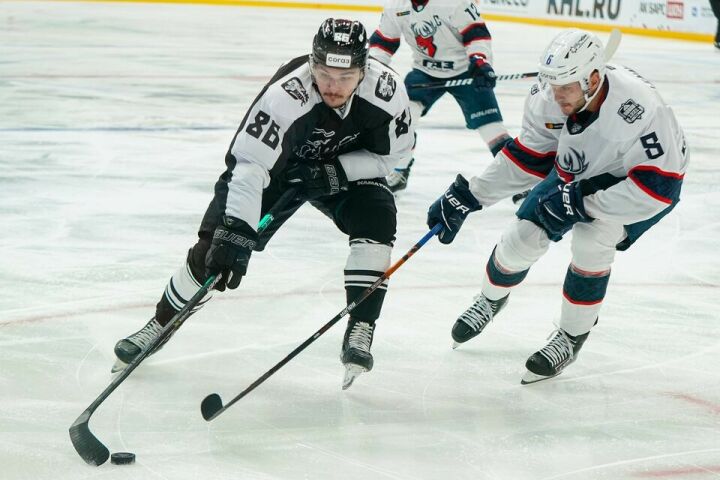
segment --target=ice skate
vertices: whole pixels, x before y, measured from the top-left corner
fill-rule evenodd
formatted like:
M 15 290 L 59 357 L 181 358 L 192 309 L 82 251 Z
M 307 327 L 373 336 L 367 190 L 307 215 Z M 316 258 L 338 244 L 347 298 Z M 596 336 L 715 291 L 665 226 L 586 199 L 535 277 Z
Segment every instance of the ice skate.
M 453 326 L 451 334 L 453 339 L 453 349 L 473 338 L 481 333 L 486 326 L 492 321 L 494 317 L 505 305 L 509 295 L 495 301 L 487 299 L 483 294 L 478 294 L 474 299 L 474 303 L 460 316 Z
M 414 162 L 414 159 L 412 159 L 406 168 L 395 168 L 386 178 L 386 180 L 390 189 L 394 194 L 406 188 L 408 179 L 410 174 L 411 168 Z
M 340 359 L 346 369 L 342 387 L 343 391 L 349 388 L 357 377 L 363 373 L 370 371 L 373 366 L 373 357 L 370 351 L 375 325 L 362 321 L 351 318 L 348 324 L 345 335 Z
M 578 354 L 583 344 L 589 335 L 589 332 L 575 337 L 568 334 L 563 329 L 558 329 L 551 333 L 548 344 L 529 358 L 526 363 L 527 372 L 523 377 L 521 381 L 522 385 L 533 383 L 552 378 L 560 374 L 569 365 L 576 360 Z
M 130 363 L 159 335 L 163 328 L 153 317 L 143 328 L 129 336 L 117 342 L 114 349 L 117 359 L 111 370 L 112 374 L 122 371 Z M 156 347 L 155 351 L 159 350 L 163 344 L 168 340 L 166 339 L 163 343 Z

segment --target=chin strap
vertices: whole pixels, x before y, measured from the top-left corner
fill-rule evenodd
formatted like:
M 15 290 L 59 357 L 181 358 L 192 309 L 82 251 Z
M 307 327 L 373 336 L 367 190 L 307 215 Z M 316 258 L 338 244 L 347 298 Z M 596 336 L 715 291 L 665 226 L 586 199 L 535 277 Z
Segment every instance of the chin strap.
M 577 113 L 585 111 L 589 105 L 597 96 L 602 90 L 605 83 L 605 75 L 603 75 L 599 84 L 596 90 L 592 95 L 588 95 L 589 90 L 589 86 L 587 90 L 584 89 L 583 92 L 585 103 L 581 109 Z

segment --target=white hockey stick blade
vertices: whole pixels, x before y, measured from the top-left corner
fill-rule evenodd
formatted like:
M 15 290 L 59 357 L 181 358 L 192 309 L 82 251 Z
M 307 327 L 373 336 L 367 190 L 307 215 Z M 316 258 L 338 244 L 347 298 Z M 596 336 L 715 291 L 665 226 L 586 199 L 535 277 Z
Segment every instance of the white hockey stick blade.
M 611 33 L 605 46 L 604 56 L 604 60 L 607 62 L 613 57 L 618 48 L 621 41 L 622 35 L 621 31 L 616 28 L 611 31 Z

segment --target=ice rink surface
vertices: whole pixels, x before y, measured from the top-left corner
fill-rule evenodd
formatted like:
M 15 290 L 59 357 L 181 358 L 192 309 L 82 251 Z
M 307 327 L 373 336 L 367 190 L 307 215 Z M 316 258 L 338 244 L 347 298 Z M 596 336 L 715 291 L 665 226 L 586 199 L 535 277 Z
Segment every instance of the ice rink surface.
M 141 365 L 95 414 L 89 426 L 111 450 L 137 453 L 136 465 L 88 467 L 72 449 L 67 427 L 109 383 L 115 341 L 146 323 L 170 275 L 182 263 L 223 166 L 224 155 L 245 110 L 280 63 L 308 51 L 317 26 L 327 16 L 353 16 L 374 30 L 380 14 L 181 5 L 3 2 L 0 6 L 0 419 L 0 477 L 4 479 L 349 479 L 703 479 L 720 477 L 720 348 L 718 239 L 720 235 L 720 55 L 711 45 L 625 36 L 615 58 L 653 80 L 684 126 L 692 152 L 679 207 L 627 252 L 618 254 L 602 314 L 577 362 L 556 379 L 530 386 L 520 386 L 526 358 L 544 344 L 559 314 L 562 282 L 570 256 L 568 240 L 554 245 L 513 294 L 507 309 L 481 336 L 453 352 L 449 329 L 477 292 L 487 257 L 515 211 L 509 200 L 470 217 L 458 239 L 449 247 L 432 240 L 394 275 L 374 342 L 375 368 L 343 393 L 340 388 L 343 370 L 338 359 L 344 320 L 259 388 L 210 424 L 200 418 L 199 403 L 211 391 L 229 400 L 344 308 L 343 268 L 348 250 L 346 239 L 320 214 L 307 206 L 285 225 L 264 253 L 254 255 L 241 289 L 220 295 L 189 321 L 161 352 Z M 446 97 L 420 122 L 416 162 L 408 190 L 398 199 L 399 225 L 394 260 L 423 236 L 426 209 L 458 173 L 479 174 L 491 158 L 476 133 L 466 130 L 458 107 Z M 492 22 L 497 73 L 533 72 L 538 54 L 558 29 Z M 509 130 L 517 134 L 529 81 L 501 83 L 496 90 Z M 393 65 L 404 74 L 409 68 L 409 53 L 403 46 Z

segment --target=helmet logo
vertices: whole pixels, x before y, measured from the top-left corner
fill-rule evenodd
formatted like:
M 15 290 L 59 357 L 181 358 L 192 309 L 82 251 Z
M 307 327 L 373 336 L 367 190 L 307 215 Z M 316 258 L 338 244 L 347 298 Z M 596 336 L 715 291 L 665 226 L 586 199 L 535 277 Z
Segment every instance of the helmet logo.
M 569 52 L 573 53 L 577 53 L 577 52 L 585 43 L 589 36 L 585 34 L 572 46 L 569 48 Z
M 327 53 L 326 60 L 325 64 L 330 67 L 341 68 L 351 68 L 351 55 L 340 55 L 331 53 Z

